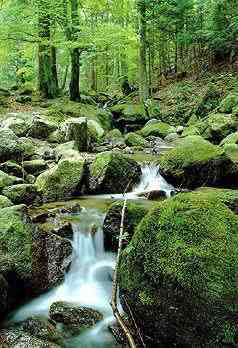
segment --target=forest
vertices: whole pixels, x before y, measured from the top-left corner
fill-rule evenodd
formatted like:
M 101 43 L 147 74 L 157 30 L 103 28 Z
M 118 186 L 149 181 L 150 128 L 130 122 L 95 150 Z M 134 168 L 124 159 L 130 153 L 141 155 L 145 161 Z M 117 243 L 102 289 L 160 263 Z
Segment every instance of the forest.
M 238 348 L 238 0 L 0 0 L 0 348 Z

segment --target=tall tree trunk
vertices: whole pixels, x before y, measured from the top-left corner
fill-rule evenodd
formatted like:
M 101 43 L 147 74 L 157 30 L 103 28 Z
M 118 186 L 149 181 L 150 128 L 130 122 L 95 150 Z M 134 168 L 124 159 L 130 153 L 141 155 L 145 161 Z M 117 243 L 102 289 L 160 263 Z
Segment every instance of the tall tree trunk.
M 80 50 L 77 46 L 76 48 L 72 48 L 70 53 L 71 59 L 71 77 L 69 89 L 70 91 L 70 99 L 73 101 L 80 101 Z M 71 24 L 72 22 L 71 29 L 71 39 L 73 42 L 77 41 L 79 32 L 79 23 L 78 4 L 78 0 L 71 0 Z
M 147 69 L 147 31 L 146 10 L 146 5 L 144 1 L 145 0 L 139 0 L 137 3 L 139 15 L 139 25 L 140 47 L 140 84 L 141 98 L 142 100 L 146 100 L 149 96 L 148 78 Z
M 46 4 L 41 0 L 38 2 L 39 18 L 38 16 L 39 36 L 39 41 L 40 39 L 38 50 L 38 76 L 39 90 L 43 97 L 48 98 L 55 98 L 58 94 L 58 82 L 56 64 L 56 52 L 52 48 L 50 42 L 51 38 L 50 27 L 50 17 L 47 11 Z

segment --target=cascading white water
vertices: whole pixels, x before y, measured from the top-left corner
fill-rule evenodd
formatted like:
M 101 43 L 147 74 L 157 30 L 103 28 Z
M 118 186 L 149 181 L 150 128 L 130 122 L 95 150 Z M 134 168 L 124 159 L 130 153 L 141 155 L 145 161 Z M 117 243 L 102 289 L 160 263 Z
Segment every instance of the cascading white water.
M 70 270 L 66 275 L 63 284 L 46 294 L 41 296 L 18 310 L 14 315 L 12 321 L 21 321 L 33 315 L 40 314 L 47 315 L 51 304 L 57 301 L 65 301 L 85 306 L 99 310 L 104 316 L 104 320 L 98 324 L 95 328 L 88 330 L 84 333 L 68 342 L 67 347 L 88 348 L 111 348 L 115 346 L 111 336 L 107 329 L 108 324 L 113 321 L 112 313 L 110 305 L 112 274 L 115 263 L 113 254 L 104 252 L 102 227 L 104 215 L 96 210 L 92 209 L 83 209 L 80 214 L 80 222 L 73 224 L 73 255 Z

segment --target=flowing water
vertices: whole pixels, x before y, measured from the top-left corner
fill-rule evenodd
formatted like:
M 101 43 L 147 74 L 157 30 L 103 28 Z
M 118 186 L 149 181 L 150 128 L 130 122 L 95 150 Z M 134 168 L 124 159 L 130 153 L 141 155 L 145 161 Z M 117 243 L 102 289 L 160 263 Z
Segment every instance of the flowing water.
M 113 271 L 115 264 L 115 255 L 105 252 L 103 244 L 103 230 L 102 230 L 104 215 L 99 209 L 83 208 L 79 215 L 77 222 L 73 223 L 73 241 L 72 239 L 73 252 L 71 266 L 69 272 L 65 275 L 65 279 L 63 283 L 55 289 L 41 296 L 20 308 L 12 316 L 11 321 L 18 322 L 37 314 L 48 315 L 49 308 L 52 303 L 58 301 L 67 301 L 99 310 L 104 316 L 104 320 L 99 323 L 95 328 L 87 330 L 79 336 L 67 342 L 65 347 L 76 348 L 112 348 L 116 347 L 115 343 L 108 330 L 108 326 L 113 320 L 110 304 Z M 133 192 L 126 194 L 128 199 L 136 199 L 140 193 L 147 192 L 154 190 L 164 190 L 169 197 L 173 188 L 167 184 L 165 180 L 160 175 L 157 166 L 145 166 L 142 171 L 143 173 L 140 184 L 135 187 Z M 121 199 L 122 195 L 113 195 L 113 198 Z M 97 233 L 92 234 L 92 227 Z M 109 197 L 102 194 L 100 197 Z

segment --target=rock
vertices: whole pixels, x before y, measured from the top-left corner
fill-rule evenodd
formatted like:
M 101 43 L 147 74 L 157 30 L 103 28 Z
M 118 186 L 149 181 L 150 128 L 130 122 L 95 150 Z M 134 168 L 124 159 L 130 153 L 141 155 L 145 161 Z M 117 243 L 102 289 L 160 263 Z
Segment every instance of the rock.
M 72 224 L 68 221 L 63 221 L 60 219 L 54 218 L 54 219 L 52 222 L 51 220 L 45 223 L 40 226 L 41 230 L 47 231 L 57 235 L 63 238 L 65 238 L 72 239 L 73 235 L 73 231 Z
M 226 154 L 231 160 L 234 164 L 237 164 L 234 167 L 234 171 L 233 178 L 231 175 L 231 179 L 233 183 L 237 186 L 236 178 L 238 165 L 238 144 L 225 144 L 223 147 Z
M 13 204 L 6 196 L 0 195 L 0 209 L 12 206 Z
M 36 199 L 38 195 L 37 190 L 35 186 L 31 184 L 19 184 L 17 185 L 13 185 L 9 187 L 5 187 L 3 190 L 3 195 L 4 195 L 10 199 L 14 204 L 20 204 L 25 203 L 23 204 L 29 205 L 33 203 Z
M 74 141 L 75 143 L 75 148 L 79 151 L 85 152 L 88 150 L 89 140 L 89 136 L 87 118 L 70 118 L 62 125 L 62 129 L 64 129 L 65 133 L 65 141 Z
M 220 145 L 222 146 L 226 144 L 238 144 L 238 131 L 236 132 L 235 132 L 231 134 L 230 134 L 225 138 L 221 141 Z
M 31 157 L 37 153 L 37 149 L 36 146 L 32 140 L 33 139 L 23 137 L 21 139 L 20 137 L 18 141 L 19 145 L 19 146 L 23 154 L 24 160 L 31 158 Z
M 153 118 L 155 119 L 150 119 L 145 125 L 145 127 L 151 125 L 158 123 L 158 119 L 157 119 Z
M 33 227 L 31 223 L 25 205 L 19 206 L 12 206 L 0 209 L 0 272 L 7 282 L 9 287 L 8 294 L 8 301 L 6 305 L 7 309 L 8 309 L 22 301 L 28 297 L 31 291 L 32 253 L 31 249 L 32 243 Z
M 25 181 L 26 183 L 30 184 L 34 184 L 36 180 L 35 176 L 34 175 L 28 174 L 27 176 L 26 174 Z
M 238 107 L 238 95 L 234 94 L 229 94 L 228 96 L 223 99 L 218 108 L 220 112 L 225 113 L 232 113 L 233 107 L 234 109 L 237 105 Z
M 109 193 L 118 193 L 126 191 L 130 191 L 135 184 L 139 182 L 142 173 L 139 165 L 135 160 L 130 159 L 125 156 L 118 153 L 110 152 L 105 152 L 97 155 L 94 161 L 90 166 L 90 172 L 89 187 L 92 192 Z
M 171 133 L 167 135 L 164 139 L 165 142 L 173 142 L 179 139 L 179 137 L 177 133 Z
M 1 123 L 2 127 L 8 129 L 8 128 L 12 130 L 18 137 L 22 137 L 26 136 L 29 130 L 30 124 L 28 123 L 23 119 L 19 117 L 18 118 L 16 113 L 15 115 L 17 116 L 7 118 L 3 121 Z
M 1 191 L 6 187 L 16 184 L 22 183 L 23 181 L 23 179 L 12 176 L 5 173 L 0 170 L 0 191 Z
M 79 334 L 83 329 L 88 328 L 95 326 L 97 322 L 103 319 L 103 317 L 101 313 L 93 309 L 65 302 L 54 302 L 50 307 L 50 318 L 59 323 L 63 324 L 65 330 L 70 332 L 70 334 L 75 335 Z
M 195 193 L 183 193 L 158 205 L 149 212 L 139 225 L 129 245 L 123 252 L 119 271 L 119 281 L 120 293 L 123 307 L 127 311 L 123 298 L 126 298 L 128 305 L 132 308 L 135 321 L 140 328 L 147 347 L 202 347 L 206 348 L 217 347 L 224 347 L 227 340 L 227 327 L 229 327 L 229 343 L 235 342 L 238 332 L 236 320 L 236 306 L 229 304 L 231 299 L 237 299 L 237 285 L 238 241 L 237 237 L 238 219 L 223 203 L 216 199 L 208 199 L 207 195 Z
M 37 176 L 38 175 L 47 169 L 47 163 L 46 161 L 42 159 L 41 161 L 40 159 L 38 160 L 24 161 L 23 163 L 23 167 L 26 172 L 33 175 Z
M 14 133 L 12 130 L 5 128 L 0 128 L 0 140 L 1 138 L 0 147 L 0 162 L 3 162 L 10 159 L 16 159 L 16 160 L 20 159 L 22 153 L 22 149 L 20 148 L 18 138 Z
M 141 135 L 146 138 L 150 136 L 153 136 L 160 137 L 163 139 L 168 135 L 171 133 L 173 133 L 176 131 L 175 127 L 169 125 L 169 124 L 157 121 L 159 122 L 151 124 L 150 124 L 144 127 L 140 132 Z
M 234 132 L 238 129 L 238 119 L 236 116 L 223 114 L 211 114 L 203 120 L 201 120 L 184 130 L 183 136 L 194 135 L 199 135 L 215 144 L 219 144 L 222 140 L 230 134 Z
M 0 320 L 4 319 L 3 318 L 3 313 L 4 315 L 6 311 L 8 306 L 8 291 L 9 289 L 8 284 L 5 278 L 0 273 Z M 1 340 L 0 341 L 1 344 Z M 1 336 L 0 338 L 1 339 Z
M 34 348 L 59 348 L 63 346 L 56 344 L 52 342 L 48 342 L 44 340 L 41 340 L 29 334 L 24 332 L 23 330 L 16 328 L 10 328 L 8 329 L 1 329 L 0 332 L 0 344 L 2 341 L 2 346 L 0 347 L 6 348 L 10 348 L 8 347 L 15 348 Z
M 6 161 L 8 162 L 1 163 L 0 166 L 0 170 L 1 170 L 6 173 L 12 176 L 16 176 L 21 178 L 26 174 L 24 170 L 20 165 L 15 162 L 11 161 Z
M 176 132 L 179 136 L 180 135 L 183 133 L 184 129 L 184 127 L 182 126 L 178 126 L 176 130 Z
M 20 323 L 20 327 L 21 327 L 23 331 L 37 338 L 41 339 L 45 341 L 61 344 L 63 343 L 63 339 L 62 334 L 58 331 L 56 327 L 56 323 L 54 321 L 42 316 L 33 316 Z
M 157 200 L 162 198 L 166 198 L 167 196 L 165 191 L 161 190 L 153 190 L 155 191 L 151 191 L 145 194 L 145 197 L 149 200 Z
M 206 194 L 208 198 L 208 200 L 211 199 L 219 200 L 224 204 L 231 210 L 236 214 L 238 214 L 238 190 L 225 189 L 221 188 L 203 187 L 202 188 L 198 188 L 193 194 L 197 193 L 199 198 L 199 196 L 201 192 L 205 198 Z
M 104 245 L 106 250 L 113 251 L 118 251 L 118 245 L 119 241 L 118 240 L 120 231 L 121 217 L 122 210 L 123 206 L 123 202 L 117 202 L 112 204 L 107 213 L 105 217 L 103 225 L 104 239 Z M 125 229 L 124 233 L 127 237 L 124 239 L 123 244 L 127 245 L 131 239 L 134 233 L 136 227 L 146 214 L 148 210 L 144 205 L 137 203 L 129 202 L 128 200 L 127 204 L 125 216 L 125 224 L 124 222 Z
M 6 97 L 10 97 L 11 94 L 9 90 L 5 88 L 1 87 L 0 88 L 0 96 Z
M 148 146 L 148 142 L 140 135 L 136 133 L 130 132 L 132 133 L 128 133 L 125 138 L 125 142 L 127 146 L 138 147 L 143 149 L 144 148 L 147 146 Z
M 42 118 L 37 115 L 33 115 L 32 118 L 33 118 L 28 134 L 28 136 L 35 138 L 43 139 L 47 139 L 52 132 L 56 130 L 57 130 L 57 126 L 55 123 L 51 122 L 50 122 L 46 119 Z
M 110 130 L 104 137 L 104 141 L 112 145 L 122 144 L 124 143 L 124 139 L 122 134 L 120 130 L 115 128 L 115 129 Z
M 220 147 L 213 145 L 199 136 L 189 136 L 180 141 L 176 147 L 168 151 L 159 159 L 161 175 L 169 182 L 175 186 L 187 188 L 195 188 L 204 185 L 218 186 L 219 185 L 230 185 L 229 182 L 232 175 L 234 184 L 237 182 L 237 174 L 234 170 L 234 165 L 229 157 L 225 154 L 224 150 Z
M 66 239 L 60 237 L 50 232 L 47 232 L 39 228 L 38 228 L 34 235 L 32 249 L 32 281 L 35 292 L 39 294 L 56 286 L 60 284 L 63 280 L 66 272 L 68 268 L 71 261 L 72 249 L 72 245 L 70 241 Z
M 35 184 L 39 193 L 41 193 L 44 201 L 52 201 L 56 200 L 65 199 L 75 194 L 79 194 L 82 186 L 82 181 L 84 174 L 84 161 L 76 160 L 61 160 L 57 165 L 39 175 L 37 179 Z
M 59 145 L 55 147 L 56 158 L 58 162 L 61 158 L 67 158 L 68 156 L 68 154 L 72 153 L 72 151 L 77 151 L 78 155 L 79 154 L 78 150 L 76 150 L 76 145 L 74 140 Z
M 130 155 L 134 153 L 133 149 L 130 149 L 132 148 L 128 146 L 124 149 L 124 153 L 128 155 Z
M 122 131 L 124 131 L 126 127 L 132 125 L 132 126 L 136 125 L 137 129 L 141 128 L 149 119 L 150 118 L 147 113 L 145 109 L 143 104 L 119 104 L 112 107 L 111 106 L 111 111 L 113 115 L 113 117 L 114 125 Z
M 20 95 L 15 98 L 16 102 L 20 103 L 21 104 L 30 103 L 32 101 L 32 97 L 29 95 Z

